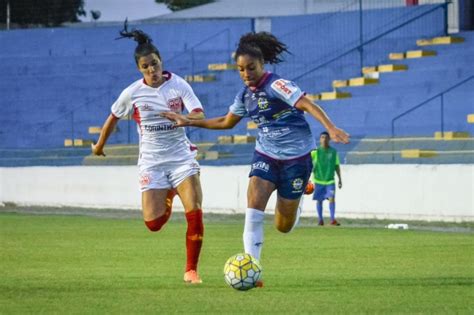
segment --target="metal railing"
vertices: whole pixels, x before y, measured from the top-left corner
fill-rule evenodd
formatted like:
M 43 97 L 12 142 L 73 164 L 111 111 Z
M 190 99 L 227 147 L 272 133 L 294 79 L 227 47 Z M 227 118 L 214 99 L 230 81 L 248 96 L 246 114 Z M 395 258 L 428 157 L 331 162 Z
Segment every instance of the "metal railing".
M 418 109 L 427 105 L 432 101 L 436 99 L 440 98 L 440 125 L 441 137 L 444 137 L 445 128 L 444 123 L 445 119 L 444 114 L 444 107 L 445 109 L 444 99 L 444 95 L 458 88 L 468 82 L 474 79 L 474 75 L 471 75 L 450 87 L 439 93 L 416 105 L 412 107 L 398 115 L 393 118 L 391 122 L 391 139 L 395 139 L 395 126 L 396 122 L 403 118 L 407 116 Z M 394 161 L 395 156 L 392 156 L 392 161 Z M 393 146 L 393 140 L 392 143 Z
M 231 32 L 229 28 L 226 28 L 203 39 L 197 43 L 190 47 L 185 49 L 183 52 L 177 54 L 170 58 L 165 60 L 164 63 L 167 64 L 171 63 L 176 60 L 182 58 L 185 56 L 190 55 L 191 61 L 191 76 L 208 69 L 204 69 L 200 71 L 196 71 L 196 52 L 197 48 L 205 44 L 215 40 L 220 36 L 224 34 L 226 38 L 226 44 L 227 48 L 226 51 L 228 60 L 226 61 L 231 62 L 231 44 L 230 42 Z
M 363 0 L 357 0 L 359 7 L 359 26 L 358 30 L 359 36 L 358 40 L 351 43 L 347 43 L 348 48 L 336 50 L 319 59 L 311 62 L 316 65 L 305 71 L 292 77 L 291 80 L 296 81 L 317 71 L 336 63 L 345 57 L 353 53 L 358 53 L 359 57 L 359 66 L 360 72 L 365 65 L 365 55 L 366 47 L 410 24 L 421 19 L 422 18 L 429 15 L 438 10 L 444 10 L 445 17 L 446 16 L 448 9 L 448 5 L 452 2 L 448 0 L 444 2 L 434 6 L 434 7 L 391 27 L 385 31 L 368 39 L 364 38 Z M 445 18 L 445 22 L 443 34 L 447 34 L 447 19 Z M 396 19 L 387 24 L 396 22 Z M 337 12 L 341 14 L 345 12 Z

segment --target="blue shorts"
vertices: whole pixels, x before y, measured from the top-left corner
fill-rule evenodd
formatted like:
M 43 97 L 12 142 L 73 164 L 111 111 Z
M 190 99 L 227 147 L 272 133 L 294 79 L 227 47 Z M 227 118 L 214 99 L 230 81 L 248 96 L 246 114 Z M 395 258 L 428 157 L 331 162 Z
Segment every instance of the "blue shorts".
M 287 160 L 277 160 L 266 156 L 255 151 L 253 158 L 249 177 L 256 176 L 274 183 L 277 191 L 280 196 L 287 199 L 296 199 L 300 198 L 304 191 L 312 171 L 312 162 L 310 154 L 295 159 Z
M 322 201 L 326 199 L 334 198 L 335 196 L 335 184 L 324 185 L 315 183 L 315 190 L 313 194 L 313 200 Z

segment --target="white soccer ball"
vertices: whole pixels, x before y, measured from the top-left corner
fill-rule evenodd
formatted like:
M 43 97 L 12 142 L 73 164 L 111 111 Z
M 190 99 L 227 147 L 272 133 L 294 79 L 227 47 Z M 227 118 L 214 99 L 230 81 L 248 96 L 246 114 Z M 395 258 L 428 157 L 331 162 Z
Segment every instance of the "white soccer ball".
M 255 287 L 257 282 L 261 277 L 262 273 L 262 268 L 258 260 L 249 254 L 244 253 L 240 253 L 233 256 L 229 258 L 226 262 L 224 266 L 224 277 L 227 284 L 233 288 L 237 290 L 245 291 L 251 289 Z

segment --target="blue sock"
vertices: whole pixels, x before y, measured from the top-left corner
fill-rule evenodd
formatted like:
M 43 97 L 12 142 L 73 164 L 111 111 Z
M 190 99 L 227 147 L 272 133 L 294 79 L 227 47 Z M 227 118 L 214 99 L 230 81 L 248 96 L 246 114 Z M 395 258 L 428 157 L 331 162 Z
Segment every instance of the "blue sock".
M 322 201 L 317 201 L 316 205 L 317 207 L 317 211 L 319 219 L 319 221 L 323 221 L 323 205 Z
M 335 200 L 334 202 L 330 202 L 329 204 L 330 212 L 331 221 L 335 220 Z

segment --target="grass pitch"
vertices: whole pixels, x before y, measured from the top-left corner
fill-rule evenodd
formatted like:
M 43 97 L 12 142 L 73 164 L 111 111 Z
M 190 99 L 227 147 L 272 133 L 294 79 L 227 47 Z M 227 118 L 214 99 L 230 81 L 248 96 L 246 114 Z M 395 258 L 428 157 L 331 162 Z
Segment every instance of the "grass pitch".
M 242 251 L 243 217 L 213 218 L 208 216 L 205 223 L 205 236 L 199 271 L 205 283 L 198 286 L 187 285 L 182 281 L 185 258 L 185 224 L 182 213 L 175 213 L 173 218 L 160 233 L 149 233 L 141 220 L 134 218 L 118 219 L 81 216 L 15 214 L 0 213 L 0 243 L 1 249 L 0 272 L 0 314 L 48 313 L 69 314 L 103 313 L 142 314 L 188 314 L 195 313 L 218 314 L 270 314 L 333 313 L 474 314 L 474 233 L 448 233 L 408 230 L 404 231 L 375 228 L 327 227 L 304 226 L 287 235 L 276 231 L 270 221 L 266 223 L 264 251 L 262 257 L 265 287 L 244 292 L 236 291 L 226 286 L 222 272 L 224 263 L 229 256 Z

